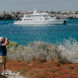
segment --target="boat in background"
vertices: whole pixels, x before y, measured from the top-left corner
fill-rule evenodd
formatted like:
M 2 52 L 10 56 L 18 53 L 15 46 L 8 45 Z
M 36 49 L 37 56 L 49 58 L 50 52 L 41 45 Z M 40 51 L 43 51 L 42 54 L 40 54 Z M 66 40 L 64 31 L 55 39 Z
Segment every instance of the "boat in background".
M 28 25 L 26 26 L 31 25 L 46 25 L 59 24 L 65 24 L 66 23 L 66 19 L 57 19 L 57 17 L 56 16 L 52 16 L 48 13 L 44 12 L 39 12 L 36 10 L 34 10 L 33 13 L 29 14 L 25 14 L 21 19 L 14 22 L 14 24 L 21 25 Z

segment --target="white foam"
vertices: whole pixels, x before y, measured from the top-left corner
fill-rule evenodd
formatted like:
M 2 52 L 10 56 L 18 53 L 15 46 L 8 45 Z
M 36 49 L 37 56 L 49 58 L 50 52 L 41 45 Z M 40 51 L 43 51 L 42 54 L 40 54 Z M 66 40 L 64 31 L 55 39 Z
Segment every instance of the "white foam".
M 78 43 L 75 39 L 71 39 L 69 40 L 65 40 L 65 43 L 63 45 L 59 45 L 59 50 L 61 50 L 61 53 L 62 57 L 63 57 L 68 60 L 74 63 L 78 63 Z

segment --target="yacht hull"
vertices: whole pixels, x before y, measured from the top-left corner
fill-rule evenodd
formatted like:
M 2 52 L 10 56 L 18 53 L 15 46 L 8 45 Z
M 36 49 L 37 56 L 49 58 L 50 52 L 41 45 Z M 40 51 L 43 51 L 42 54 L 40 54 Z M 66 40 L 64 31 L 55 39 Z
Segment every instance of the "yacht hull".
M 68 20 L 65 19 L 54 19 L 56 20 L 48 21 L 15 21 L 14 24 L 21 25 L 49 25 L 58 24 L 62 24 L 66 23 L 64 22 Z

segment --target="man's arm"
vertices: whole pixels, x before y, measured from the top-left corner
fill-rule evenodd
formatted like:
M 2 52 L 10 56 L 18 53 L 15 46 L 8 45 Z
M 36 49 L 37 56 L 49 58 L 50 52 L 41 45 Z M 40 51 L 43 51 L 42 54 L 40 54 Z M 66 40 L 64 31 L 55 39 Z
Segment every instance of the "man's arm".
M 7 38 L 6 38 L 4 43 L 2 43 L 2 46 L 5 46 L 9 44 L 9 42 Z
M 2 46 L 6 46 L 8 44 L 4 43 L 3 42 Z

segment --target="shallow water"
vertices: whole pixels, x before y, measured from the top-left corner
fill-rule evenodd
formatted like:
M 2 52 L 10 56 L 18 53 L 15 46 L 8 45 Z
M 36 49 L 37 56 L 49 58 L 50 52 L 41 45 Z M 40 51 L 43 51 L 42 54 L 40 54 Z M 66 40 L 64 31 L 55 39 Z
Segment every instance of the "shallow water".
M 69 19 L 66 25 L 59 25 L 45 26 L 29 26 L 21 25 L 23 26 L 19 25 L 14 25 L 13 22 L 15 21 L 11 20 L 12 21 L 8 20 L 1 20 L 0 23 L 0 36 L 8 37 L 9 39 L 9 40 L 18 42 L 19 45 L 26 45 L 28 43 L 35 41 L 42 41 L 54 44 L 59 44 L 65 41 L 64 40 L 64 39 L 68 39 L 67 40 L 71 38 L 73 38 L 78 41 L 78 19 Z

